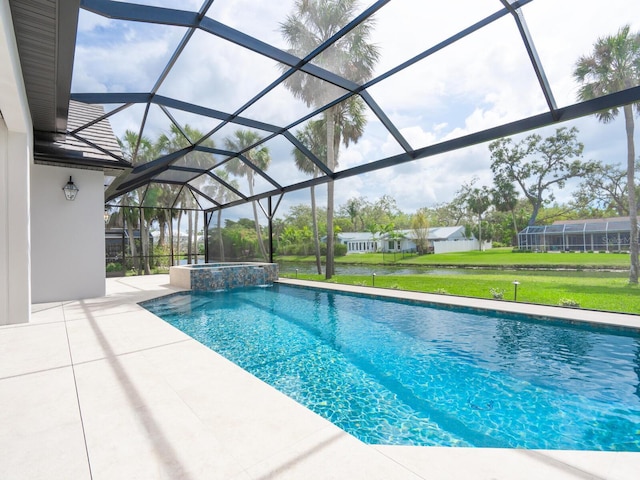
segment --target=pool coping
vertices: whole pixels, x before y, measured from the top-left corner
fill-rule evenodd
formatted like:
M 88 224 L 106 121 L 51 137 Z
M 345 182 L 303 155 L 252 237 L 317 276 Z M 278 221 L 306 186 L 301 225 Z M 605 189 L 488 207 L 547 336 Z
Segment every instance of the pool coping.
M 640 468 L 640 453 L 616 452 L 523 450 L 470 448 L 373 446 L 363 443 L 205 347 L 144 309 L 138 303 L 179 291 L 169 285 L 168 275 L 107 279 L 107 296 L 94 299 L 34 305 L 31 324 L 0 327 L 0 400 L 3 427 L 0 431 L 0 446 L 4 453 L 0 466 L 0 477 L 37 479 L 162 478 L 254 480 L 275 479 L 424 479 L 481 478 L 531 480 L 547 477 L 557 479 L 635 479 Z M 326 285 L 326 287 L 371 294 L 370 288 Z M 399 292 L 374 289 L 375 294 L 397 296 Z M 461 300 L 447 296 L 440 301 Z
M 280 278 L 277 283 L 288 285 L 337 291 L 368 295 L 381 298 L 407 300 L 435 306 L 462 308 L 477 312 L 497 312 L 522 315 L 532 318 L 543 320 L 559 320 L 574 323 L 588 324 L 640 332 L 640 315 L 555 306 L 551 306 L 501 300 L 482 299 L 450 295 L 353 285 Z

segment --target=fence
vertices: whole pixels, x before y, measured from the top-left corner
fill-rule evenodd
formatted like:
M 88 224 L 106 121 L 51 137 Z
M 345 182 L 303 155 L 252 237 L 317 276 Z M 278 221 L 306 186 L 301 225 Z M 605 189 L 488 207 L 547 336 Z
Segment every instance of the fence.
M 124 258 L 106 258 L 105 266 L 106 276 L 111 277 L 125 276 L 129 272 L 134 273 L 139 275 L 144 273 L 147 256 L 138 255 L 134 256 L 129 255 L 125 255 Z M 151 273 L 169 273 L 169 268 L 172 264 L 170 255 L 148 255 L 149 266 Z M 179 256 L 174 256 L 173 265 L 184 265 L 189 263 L 193 264 L 206 262 L 204 254 L 192 255 L 190 263 L 187 254 L 182 254 Z
M 438 241 L 433 242 L 434 252 L 435 254 L 443 253 L 464 252 L 469 251 L 480 250 L 480 242 L 476 239 L 472 239 L 474 240 Z M 482 250 L 487 250 L 492 248 L 491 242 L 482 242 Z

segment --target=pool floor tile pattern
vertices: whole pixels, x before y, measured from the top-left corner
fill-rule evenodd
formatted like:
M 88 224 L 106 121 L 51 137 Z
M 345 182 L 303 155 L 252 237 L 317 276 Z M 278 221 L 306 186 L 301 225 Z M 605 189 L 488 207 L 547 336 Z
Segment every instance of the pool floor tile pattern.
M 138 302 L 173 292 L 167 275 L 154 276 L 107 279 L 107 297 L 34 306 L 31 323 L 0 328 L 0 479 L 213 479 L 236 480 L 281 479 L 572 479 L 635 479 L 640 468 L 640 453 L 621 453 L 367 446 L 138 306 Z M 638 322 L 638 317 L 626 316 L 627 321 Z

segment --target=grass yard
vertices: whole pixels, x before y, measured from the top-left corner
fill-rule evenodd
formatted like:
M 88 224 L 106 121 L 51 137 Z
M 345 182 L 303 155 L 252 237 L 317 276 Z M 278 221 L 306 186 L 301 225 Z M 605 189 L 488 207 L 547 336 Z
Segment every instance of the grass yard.
M 580 308 L 636 314 L 640 314 L 640 287 L 628 285 L 627 273 L 598 273 L 588 274 L 584 272 L 541 272 L 525 271 L 521 272 L 471 271 L 467 274 L 438 275 L 380 275 L 375 277 L 375 287 L 447 294 L 478 298 L 494 298 L 491 289 L 496 293 L 502 293 L 505 301 L 514 301 L 514 279 L 519 281 L 517 296 L 517 302 L 550 305 L 560 305 L 563 301 L 577 303 Z M 372 286 L 372 276 L 354 275 L 337 275 L 329 282 Z M 297 278 L 321 281 L 326 281 L 321 275 L 301 275 Z
M 497 248 L 481 252 L 477 251 L 402 257 L 402 254 L 387 254 L 377 253 L 353 254 L 334 258 L 337 264 L 354 264 L 371 265 L 388 264 L 392 265 L 457 266 L 461 267 L 472 266 L 491 268 L 498 268 L 502 266 L 511 266 L 521 268 L 565 268 L 588 269 L 596 268 L 629 269 L 629 254 L 623 253 L 514 253 L 511 248 Z M 315 262 L 315 257 L 290 257 L 278 257 L 279 260 L 294 262 Z
M 628 313 L 640 315 L 640 286 L 628 284 L 629 255 L 625 254 L 608 253 L 514 253 L 509 249 L 494 249 L 488 251 L 416 256 L 391 262 L 383 260 L 382 254 L 359 254 L 336 258 L 336 264 L 376 265 L 455 266 L 461 268 L 470 267 L 462 273 L 429 274 L 427 269 L 424 274 L 398 275 L 377 275 L 375 281 L 375 287 L 418 291 L 490 299 L 501 292 L 505 301 L 514 301 L 514 280 L 519 281 L 517 302 L 551 305 L 577 304 L 580 308 Z M 332 278 L 331 282 L 372 286 L 372 275 L 339 275 Z M 298 278 L 325 281 L 322 275 L 300 274 Z M 315 261 L 313 257 L 288 257 L 287 260 L 300 262 Z M 388 254 L 384 254 L 385 259 L 393 258 Z

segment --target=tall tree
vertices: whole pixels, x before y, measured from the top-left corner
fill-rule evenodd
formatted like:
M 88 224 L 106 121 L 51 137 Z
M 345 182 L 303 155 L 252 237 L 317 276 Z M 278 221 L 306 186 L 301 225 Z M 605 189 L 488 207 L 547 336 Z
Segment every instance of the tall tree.
M 435 225 L 440 226 L 457 226 L 461 224 L 466 216 L 467 210 L 463 200 L 458 194 L 448 203 L 441 203 L 434 206 L 431 210 L 431 217 L 433 220 Z
M 577 190 L 573 193 L 574 203 L 577 208 L 591 208 L 606 215 L 614 214 L 620 216 L 629 216 L 629 205 L 627 191 L 627 169 L 618 164 L 614 165 L 599 163 L 597 168 L 591 173 L 584 177 Z M 640 163 L 636 162 L 635 169 L 640 169 Z
M 364 230 L 363 208 L 366 204 L 366 198 L 360 197 L 354 197 L 349 199 L 345 205 L 341 209 L 341 213 L 349 217 L 353 226 L 353 231 L 360 231 Z M 360 222 L 360 227 L 358 227 L 358 222 Z
M 513 224 L 514 235 L 512 237 L 512 244 L 516 244 L 519 231 L 516 220 L 515 210 L 519 201 L 517 192 L 515 187 L 512 182 L 507 181 L 503 178 L 494 178 L 494 187 L 491 192 L 492 198 L 492 202 L 498 212 L 510 212 Z
M 314 49 L 331 38 L 353 19 L 357 13 L 357 0 L 296 0 L 293 11 L 281 25 L 280 30 L 290 47 L 288 52 L 302 59 Z M 378 48 L 368 42 L 373 24 L 372 19 L 367 19 L 337 41 L 329 48 L 313 59 L 314 63 L 360 85 L 370 79 L 379 56 Z M 359 139 L 364 129 L 364 106 L 360 97 L 354 96 L 347 100 L 324 111 L 324 120 L 326 125 L 327 167 L 334 172 L 337 164 L 340 141 L 346 145 Z M 285 84 L 297 98 L 301 99 L 309 106 L 321 107 L 329 103 L 341 94 L 338 88 L 310 75 L 297 74 L 289 77 Z M 333 224 L 334 202 L 334 183 L 330 180 L 327 185 L 327 238 L 326 279 L 332 278 L 334 272 L 334 231 Z M 351 125 L 357 128 L 347 128 L 345 120 L 360 117 L 361 121 L 350 121 Z
M 161 134 L 156 143 L 156 150 L 165 155 L 186 148 L 192 147 L 194 143 L 199 141 L 201 146 L 213 148 L 215 143 L 210 139 L 203 139 L 204 133 L 186 123 L 180 128 L 174 124 L 171 124 L 168 132 Z M 179 227 L 182 219 L 183 211 L 186 210 L 188 223 L 187 250 L 187 262 L 191 264 L 193 255 L 197 262 L 197 232 L 200 212 L 196 212 L 194 221 L 194 210 L 198 207 L 193 196 L 187 187 L 182 187 L 179 202 L 180 207 L 177 213 Z M 207 168 L 210 163 L 208 158 L 209 154 L 198 150 L 193 150 L 187 154 L 190 166 L 197 168 Z M 180 229 L 178 227 L 177 240 L 178 256 L 180 253 Z M 205 181 L 209 181 L 205 175 Z M 168 190 L 174 192 L 173 188 Z
M 150 223 L 154 215 L 151 209 L 142 214 L 141 202 L 144 192 L 143 188 L 124 194 L 121 200 L 123 217 L 129 239 L 130 253 L 132 257 L 134 266 L 140 275 L 143 268 L 146 275 L 150 273 L 148 232 Z M 136 165 L 148 162 L 154 157 L 154 147 L 151 141 L 146 137 L 141 137 L 136 133 L 127 129 L 122 139 L 117 139 L 125 159 Z M 141 257 L 138 256 L 135 238 L 135 228 L 139 229 L 141 252 Z
M 168 234 L 169 241 L 168 250 L 168 265 L 172 266 L 175 265 L 175 259 L 174 250 L 175 246 L 174 237 L 174 221 L 177 219 L 180 212 L 172 208 L 179 190 L 179 186 L 172 184 L 162 184 L 159 186 L 161 190 L 157 200 L 159 206 L 156 210 L 156 219 L 158 222 L 160 230 L 160 234 L 158 242 L 158 246 L 165 252 L 167 252 L 167 248 L 165 234 Z
M 629 25 L 625 25 L 614 35 L 598 38 L 594 45 L 593 51 L 590 55 L 579 57 L 574 72 L 574 76 L 581 85 L 577 95 L 580 100 L 588 100 L 636 86 L 640 84 L 640 33 L 631 33 Z M 637 208 L 635 193 L 635 170 L 634 166 L 636 161 L 634 139 L 634 106 L 637 114 L 640 112 L 640 103 L 626 105 L 622 107 L 625 123 L 627 146 L 627 184 L 630 222 L 631 226 L 630 245 L 630 264 L 629 283 L 637 284 L 640 266 L 638 256 L 639 252 L 638 235 Z M 620 110 L 618 107 L 596 113 L 597 118 L 604 123 L 608 123 L 618 116 Z
M 419 209 L 413 217 L 411 226 L 413 231 L 416 242 L 415 241 L 419 254 L 429 253 L 429 219 L 427 209 Z
M 482 237 L 482 217 L 492 204 L 491 192 L 489 188 L 485 186 L 479 187 L 473 186 L 477 179 L 474 178 L 469 184 L 463 184 L 460 194 L 464 199 L 466 205 L 470 212 L 477 217 L 479 237 L 479 250 L 483 250 Z
M 317 120 L 307 122 L 304 128 L 297 132 L 296 138 L 307 148 L 321 161 L 326 164 L 326 129 L 323 121 Z M 315 187 L 313 184 L 310 189 L 312 216 L 315 255 L 316 259 L 316 266 L 318 274 L 322 274 L 320 243 L 318 228 L 316 199 L 315 194 Z M 296 167 L 301 171 L 307 174 L 312 174 L 314 179 L 318 177 L 319 171 L 318 166 L 305 155 L 298 148 L 294 148 L 293 151 Z
M 222 204 L 234 200 L 237 196 L 233 191 L 229 190 L 226 186 L 219 182 L 215 182 L 205 186 L 204 189 L 206 194 L 207 194 L 217 202 Z M 218 209 L 217 214 L 217 222 L 216 233 L 218 237 L 218 241 L 220 252 L 219 260 L 223 262 L 225 261 L 224 243 L 221 225 L 222 215 L 222 209 Z M 213 172 L 217 177 L 237 190 L 238 184 L 236 180 L 229 180 L 229 172 L 224 169 L 220 168 L 213 171 Z
M 584 145 L 577 140 L 578 130 L 574 127 L 569 130 L 563 127 L 557 129 L 555 134 L 544 139 L 540 135 L 534 134 L 528 136 L 520 142 L 515 143 L 509 138 L 503 138 L 493 142 L 488 146 L 491 153 L 491 167 L 496 183 L 515 183 L 520 187 L 532 207 L 532 212 L 528 225 L 534 225 L 541 206 L 555 200 L 553 188 L 564 188 L 567 180 L 581 177 L 590 172 L 596 167 L 596 162 L 581 160 Z
M 271 160 L 268 148 L 263 146 L 251 147 L 259 142 L 262 138 L 256 131 L 238 129 L 234 132 L 232 136 L 225 139 L 225 145 L 228 150 L 233 151 L 244 151 L 243 156 L 255 166 L 263 171 L 267 170 Z M 249 189 L 250 196 L 254 195 L 255 178 L 253 169 L 238 157 L 234 157 L 225 165 L 228 171 L 233 174 L 242 177 L 246 177 Z M 261 254 L 264 260 L 268 260 L 268 255 L 262 238 L 261 227 L 259 221 L 256 203 L 254 200 L 252 203 L 255 226 L 258 244 Z
M 375 223 L 382 224 L 386 224 L 393 223 L 398 228 L 400 228 L 398 224 L 397 219 L 400 213 L 394 198 L 385 194 L 373 202 L 369 202 L 364 200 L 361 208 L 362 212 L 361 214 L 367 224 Z

